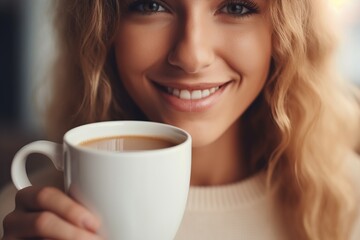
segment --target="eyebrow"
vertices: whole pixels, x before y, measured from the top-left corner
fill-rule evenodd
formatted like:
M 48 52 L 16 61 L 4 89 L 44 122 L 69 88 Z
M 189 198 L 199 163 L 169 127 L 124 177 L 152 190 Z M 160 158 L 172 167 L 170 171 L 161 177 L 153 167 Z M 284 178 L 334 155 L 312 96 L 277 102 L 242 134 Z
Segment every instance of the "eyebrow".
M 119 0 L 120 6 L 122 6 L 122 7 L 136 1 L 139 1 L 137 0 Z

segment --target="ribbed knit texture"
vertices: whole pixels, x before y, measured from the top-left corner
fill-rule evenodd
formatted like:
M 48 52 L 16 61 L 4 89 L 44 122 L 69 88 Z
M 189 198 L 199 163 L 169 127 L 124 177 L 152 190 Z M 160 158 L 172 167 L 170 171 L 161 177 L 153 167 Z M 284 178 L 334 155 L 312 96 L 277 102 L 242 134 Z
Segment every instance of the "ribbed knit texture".
M 187 207 L 183 220 L 175 240 L 294 240 L 298 238 L 291 230 L 292 219 L 285 220 L 281 218 L 282 208 L 275 199 L 275 191 L 269 190 L 266 186 L 266 174 L 263 172 L 237 183 L 220 186 L 198 187 L 191 187 L 188 198 Z M 347 169 L 352 180 L 360 201 L 360 160 L 358 156 L 349 157 Z M 350 240 L 360 240 L 360 212 L 353 227 Z
M 260 173 L 255 176 L 238 183 L 231 184 L 222 186 L 198 187 L 191 187 L 188 198 L 187 209 L 189 211 L 219 211 L 232 209 L 248 204 L 250 204 L 264 197 L 265 197 L 266 191 L 265 179 L 266 177 L 264 173 Z
M 187 207 L 182 223 L 177 235 L 176 240 L 237 240 L 241 239 L 252 240 L 282 240 L 291 239 L 286 231 L 285 225 L 279 217 L 278 210 L 275 203 L 273 191 L 268 190 L 266 186 L 266 176 L 263 172 L 238 183 L 220 186 L 198 187 L 191 187 L 188 198 Z

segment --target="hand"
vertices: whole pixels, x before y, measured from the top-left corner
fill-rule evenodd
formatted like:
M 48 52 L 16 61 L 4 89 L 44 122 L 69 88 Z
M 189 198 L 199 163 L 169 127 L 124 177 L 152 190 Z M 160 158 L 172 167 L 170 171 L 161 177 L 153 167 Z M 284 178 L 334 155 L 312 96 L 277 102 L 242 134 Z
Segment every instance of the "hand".
M 96 233 L 100 226 L 100 221 L 86 209 L 58 189 L 51 187 L 42 188 L 31 186 L 18 191 L 16 198 L 16 206 L 14 211 L 7 215 L 3 222 L 4 228 L 4 240 L 30 238 L 73 240 L 97 240 L 101 239 Z

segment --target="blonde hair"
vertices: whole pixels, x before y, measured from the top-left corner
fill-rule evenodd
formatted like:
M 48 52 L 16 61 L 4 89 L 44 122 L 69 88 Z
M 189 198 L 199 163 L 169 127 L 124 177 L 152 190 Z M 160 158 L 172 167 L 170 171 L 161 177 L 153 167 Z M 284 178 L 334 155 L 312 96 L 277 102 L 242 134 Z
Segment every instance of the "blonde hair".
M 294 219 L 294 230 L 298 235 L 298 239 L 348 239 L 355 206 L 350 184 L 342 168 L 346 149 L 354 147 L 355 139 L 351 138 L 354 130 L 358 132 L 359 109 L 348 85 L 339 78 L 332 65 L 332 57 L 336 44 L 336 37 L 327 23 L 326 6 L 323 0 L 271 0 L 269 4 L 269 12 L 273 25 L 273 51 L 271 68 L 268 81 L 262 93 L 242 117 L 243 122 L 247 124 L 249 133 L 243 134 L 251 134 L 248 153 L 253 159 L 254 167 L 268 167 L 270 184 L 278 186 L 279 202 L 284 206 L 284 214 Z M 117 76 L 111 44 L 115 33 L 120 14 L 120 1 L 114 0 L 59 1 L 57 23 L 59 36 L 60 53 L 54 76 L 54 97 L 49 109 L 49 133 L 58 140 L 65 131 L 72 127 L 89 122 L 119 119 L 134 119 L 145 118 L 127 94 Z
M 282 1 L 278 0 L 272 0 L 270 6 L 270 12 L 274 30 L 274 49 L 273 53 L 274 71 L 265 89 L 265 95 L 271 109 L 273 119 L 279 129 L 281 138 L 278 146 L 272 153 L 269 163 L 273 179 L 279 182 L 281 186 L 281 197 L 288 206 L 288 210 L 298 215 L 300 229 L 305 239 L 348 239 L 350 232 L 355 203 L 352 197 L 353 192 L 344 171 L 345 151 L 356 146 L 359 116 L 359 107 L 356 101 L 356 93 L 349 88 L 339 77 L 335 69 L 332 56 L 336 45 L 336 37 L 331 29 L 328 7 L 323 0 Z

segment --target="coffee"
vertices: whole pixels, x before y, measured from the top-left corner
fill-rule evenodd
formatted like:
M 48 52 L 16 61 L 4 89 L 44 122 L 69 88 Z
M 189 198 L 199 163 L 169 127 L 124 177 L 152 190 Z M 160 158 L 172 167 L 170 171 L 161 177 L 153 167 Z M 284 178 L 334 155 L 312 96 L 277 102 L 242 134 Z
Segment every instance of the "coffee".
M 93 139 L 82 142 L 79 145 L 84 147 L 101 150 L 122 152 L 127 151 L 133 151 L 150 150 L 166 148 L 171 147 L 177 145 L 177 143 L 171 140 L 159 137 L 147 136 L 114 136 L 110 137 L 99 138 Z

